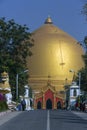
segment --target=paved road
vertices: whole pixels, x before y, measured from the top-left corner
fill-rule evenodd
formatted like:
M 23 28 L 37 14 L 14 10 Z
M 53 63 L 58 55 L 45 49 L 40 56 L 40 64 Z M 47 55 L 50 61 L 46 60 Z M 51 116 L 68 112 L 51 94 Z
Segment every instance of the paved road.
M 5 116 L 7 120 L 9 116 L 9 120 L 4 122 L 4 123 L 0 125 L 0 130 L 87 130 L 87 113 L 75 112 L 68 111 L 62 110 L 53 110 L 55 111 L 49 110 L 34 110 L 36 111 L 32 111 L 26 112 L 28 111 L 20 112 L 16 112 L 10 113 L 6 116 Z M 3 119 L 5 119 L 4 116 Z M 1 116 L 0 118 L 1 120 Z
M 81 117 L 77 116 L 78 114 L 77 115 L 78 112 L 75 113 L 70 111 L 56 111 L 52 112 L 51 110 L 50 115 L 50 125 L 51 123 L 50 127 L 51 126 L 50 130 L 87 130 L 87 120 L 82 119 Z

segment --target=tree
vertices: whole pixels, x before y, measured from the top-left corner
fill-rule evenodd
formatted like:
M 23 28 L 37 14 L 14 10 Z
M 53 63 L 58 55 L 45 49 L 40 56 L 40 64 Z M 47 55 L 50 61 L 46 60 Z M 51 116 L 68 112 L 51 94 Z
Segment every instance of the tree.
M 85 64 L 85 67 L 78 71 L 78 74 L 81 73 L 81 87 L 80 85 L 81 89 L 81 90 L 86 91 L 87 91 L 87 36 L 85 36 L 83 42 L 85 49 L 84 47 L 85 51 L 85 54 L 83 55 L 82 56 L 83 59 Z M 83 13 L 81 14 L 84 14 L 87 18 L 87 2 L 85 2 L 85 3 L 81 12 Z M 79 76 L 76 77 L 77 83 L 79 83 Z
M 81 69 L 81 83 L 82 85 L 81 86 L 82 90 L 87 91 L 87 35 L 84 39 L 84 43 L 86 48 L 86 52 L 85 53 L 82 57 L 84 61 L 85 65 L 85 67 Z
M 7 22 L 5 18 L 1 18 L 0 21 L 0 73 L 4 71 L 7 71 L 9 73 L 10 83 L 12 90 L 12 91 L 15 96 L 15 90 L 16 82 L 14 81 L 16 81 L 15 77 L 16 79 L 16 74 L 21 72 L 22 71 L 26 69 L 27 65 L 27 60 L 26 62 L 27 56 L 31 56 L 32 55 L 31 48 L 34 44 L 33 44 L 34 42 L 32 38 L 32 35 L 29 31 L 28 33 L 29 29 L 26 25 L 22 25 L 24 26 L 18 24 L 12 19 L 8 21 Z M 20 74 L 19 85 L 19 91 L 20 93 L 18 94 L 23 94 L 23 89 L 26 82 L 27 85 L 28 81 L 28 75 L 24 74 L 22 74 L 21 76 Z
M 87 2 L 84 3 L 86 4 L 84 4 L 81 12 L 83 12 L 81 13 L 87 17 Z

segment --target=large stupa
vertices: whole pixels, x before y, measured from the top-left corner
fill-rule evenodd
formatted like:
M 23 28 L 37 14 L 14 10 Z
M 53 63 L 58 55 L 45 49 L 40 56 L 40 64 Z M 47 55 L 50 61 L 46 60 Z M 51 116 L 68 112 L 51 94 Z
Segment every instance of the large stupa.
M 32 56 L 27 59 L 27 63 L 29 70 L 29 76 L 30 74 L 29 80 L 29 84 L 32 88 L 34 93 L 35 92 L 39 92 L 43 90 L 41 89 L 48 84 L 46 83 L 50 82 L 51 85 L 55 87 L 55 91 L 59 92 L 64 90 L 64 85 L 67 83 L 71 83 L 73 77 L 73 73 L 69 73 L 71 72 L 69 70 L 73 69 L 74 71 L 75 72 L 76 72 L 84 66 L 84 62 L 83 61 L 82 56 L 84 53 L 83 47 L 79 44 L 77 40 L 76 40 L 71 36 L 53 24 L 52 20 L 49 16 L 45 21 L 43 25 L 32 33 L 32 36 L 34 40 L 34 47 L 32 48 L 33 56 Z

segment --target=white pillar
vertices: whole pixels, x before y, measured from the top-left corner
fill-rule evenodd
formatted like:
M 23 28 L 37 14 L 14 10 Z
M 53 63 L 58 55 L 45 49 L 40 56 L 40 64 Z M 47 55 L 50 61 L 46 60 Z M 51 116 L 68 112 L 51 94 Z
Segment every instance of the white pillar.
M 6 100 L 8 105 L 10 105 L 12 101 L 12 95 L 10 91 L 9 93 L 5 94 Z
M 29 89 L 28 85 L 23 86 L 25 87 L 25 93 L 24 97 L 26 102 L 26 110 L 31 110 L 30 103 L 29 93 Z

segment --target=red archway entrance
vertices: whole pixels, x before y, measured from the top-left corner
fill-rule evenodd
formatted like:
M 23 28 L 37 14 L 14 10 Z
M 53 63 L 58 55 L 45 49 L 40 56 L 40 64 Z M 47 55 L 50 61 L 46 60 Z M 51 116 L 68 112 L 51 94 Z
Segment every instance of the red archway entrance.
M 54 87 L 50 85 L 48 85 L 44 88 L 43 88 L 41 92 L 35 95 L 34 104 L 34 108 L 37 109 L 61 109 L 63 105 L 63 99 L 64 98 L 60 97 L 59 96 L 56 92 Z
M 39 100 L 37 104 L 37 109 L 41 109 L 41 102 Z
M 51 99 L 48 99 L 46 102 L 46 109 L 52 109 L 52 103 Z
M 57 109 L 61 109 L 61 102 L 59 100 L 57 103 Z

